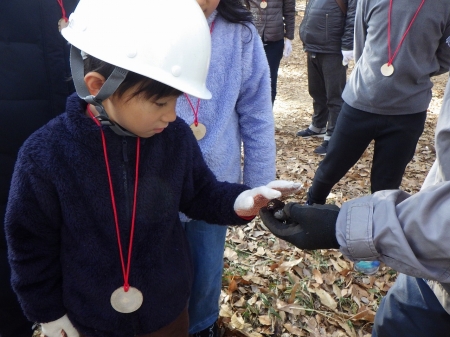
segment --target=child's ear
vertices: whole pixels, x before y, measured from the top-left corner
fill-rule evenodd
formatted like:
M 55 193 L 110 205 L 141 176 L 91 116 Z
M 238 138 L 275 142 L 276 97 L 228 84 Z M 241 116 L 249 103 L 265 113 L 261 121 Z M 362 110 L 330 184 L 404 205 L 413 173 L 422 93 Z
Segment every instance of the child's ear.
M 91 95 L 92 95 L 96 96 L 105 82 L 106 81 L 104 76 L 103 76 L 97 72 L 90 72 L 85 75 L 84 80 L 87 87 Z

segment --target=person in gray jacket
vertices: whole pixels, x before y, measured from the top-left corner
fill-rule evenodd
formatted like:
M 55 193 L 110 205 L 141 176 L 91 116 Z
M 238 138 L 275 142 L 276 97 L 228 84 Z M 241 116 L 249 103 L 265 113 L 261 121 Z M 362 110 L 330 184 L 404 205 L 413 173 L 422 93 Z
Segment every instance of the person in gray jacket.
M 320 155 L 326 155 L 329 142 L 334 130 L 335 126 L 343 101 L 341 96 L 347 80 L 347 64 L 353 57 L 354 22 L 357 0 L 309 0 L 306 7 L 304 17 L 300 26 L 300 38 L 303 43 L 303 47 L 307 54 L 308 89 L 310 95 L 313 99 L 313 112 L 312 121 L 309 127 L 298 132 L 297 136 L 305 138 L 316 137 L 324 137 L 324 142 L 313 151 Z
M 420 192 L 410 195 L 400 190 L 385 190 L 344 203 L 341 209 L 334 205 L 303 205 L 292 203 L 286 205 L 278 218 L 284 217 L 285 221 L 278 220 L 268 208 L 261 210 L 260 215 L 265 225 L 277 236 L 302 249 L 319 249 L 338 248 L 349 260 L 379 260 L 401 273 L 393 286 L 381 302 L 376 314 L 372 337 L 448 336 L 450 329 L 450 245 L 450 81 L 447 86 L 436 130 L 435 142 L 436 146 L 436 160 L 427 176 Z
M 324 204 L 332 188 L 360 158 L 370 143 L 374 140 L 374 153 L 371 171 L 371 192 L 399 188 L 406 166 L 413 157 L 418 140 L 423 131 L 428 106 L 431 100 L 432 76 L 448 72 L 450 65 L 450 49 L 445 42 L 450 33 L 450 7 L 448 3 L 436 0 L 429 1 L 417 0 L 359 0 L 355 20 L 355 67 L 351 74 L 342 96 L 344 101 L 325 159 L 319 165 L 308 193 L 307 204 Z M 355 265 L 355 270 L 367 273 L 374 273 L 377 268 L 362 262 Z
M 450 49 L 445 40 L 450 34 L 450 7 L 447 2 L 436 0 L 359 0 L 355 20 L 355 65 L 342 95 L 344 102 L 325 157 L 318 167 L 307 197 L 307 204 L 324 204 L 332 188 L 360 158 L 370 143 L 374 140 L 374 154 L 371 172 L 371 193 L 382 190 L 399 188 L 406 166 L 413 157 L 418 140 L 423 131 L 427 110 L 432 94 L 431 76 L 437 75 L 447 72 L 450 67 Z
M 271 90 L 272 106 L 274 103 L 277 92 L 277 82 L 279 66 L 283 55 L 288 58 L 292 51 L 292 45 L 290 41 L 294 39 L 295 19 L 295 0 L 245 0 L 244 2 L 247 7 L 252 13 L 254 18 L 253 21 L 263 42 L 270 70 L 271 82 Z

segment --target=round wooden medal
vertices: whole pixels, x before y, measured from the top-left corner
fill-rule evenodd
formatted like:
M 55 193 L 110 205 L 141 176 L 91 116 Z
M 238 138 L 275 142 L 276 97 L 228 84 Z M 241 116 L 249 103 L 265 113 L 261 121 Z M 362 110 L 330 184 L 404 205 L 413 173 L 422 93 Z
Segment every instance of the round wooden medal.
M 191 130 L 192 130 L 194 135 L 197 140 L 201 140 L 205 136 L 206 132 L 206 127 L 205 125 L 201 123 L 197 123 L 197 125 L 196 126 L 194 122 L 193 124 L 190 125 Z
M 65 28 L 69 25 L 69 21 L 64 18 L 61 18 L 58 22 L 58 28 L 61 33 L 61 30 Z
M 265 9 L 267 6 L 267 2 L 264 0 L 260 3 L 260 7 L 263 9 Z
M 121 287 L 115 290 L 112 294 L 110 300 L 112 307 L 117 311 L 121 313 L 130 313 L 135 311 L 139 309 L 143 302 L 143 295 L 138 289 L 133 287 L 129 287 L 129 289 L 126 293 L 123 286 Z
M 384 63 L 386 64 L 383 64 L 380 70 L 381 70 L 382 75 L 387 77 L 391 76 L 394 72 L 394 68 L 392 64 L 390 65 L 387 64 L 389 63 Z

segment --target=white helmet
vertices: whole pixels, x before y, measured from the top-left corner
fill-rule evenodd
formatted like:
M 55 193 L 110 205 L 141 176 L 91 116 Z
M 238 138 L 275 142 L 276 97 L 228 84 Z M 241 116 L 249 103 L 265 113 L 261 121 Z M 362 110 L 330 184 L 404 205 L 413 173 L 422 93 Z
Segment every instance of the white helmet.
M 80 0 L 78 5 L 69 18 L 69 25 L 61 31 L 69 43 L 88 54 L 122 69 L 134 72 L 163 83 L 193 96 L 205 99 L 211 98 L 211 94 L 206 87 L 206 79 L 209 65 L 211 49 L 211 42 L 209 30 L 204 14 L 195 0 Z

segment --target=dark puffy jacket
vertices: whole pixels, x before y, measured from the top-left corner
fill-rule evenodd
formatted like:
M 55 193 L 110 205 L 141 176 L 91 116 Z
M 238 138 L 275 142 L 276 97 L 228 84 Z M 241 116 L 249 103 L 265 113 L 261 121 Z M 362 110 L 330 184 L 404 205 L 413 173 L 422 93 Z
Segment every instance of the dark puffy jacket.
M 0 63 L 0 217 L 3 221 L 11 177 L 18 150 L 28 136 L 51 119 L 65 110 L 66 98 L 74 91 L 72 81 L 68 81 L 70 74 L 67 43 L 58 30 L 58 22 L 62 15 L 61 8 L 56 0 L 15 0 L 15 1 L 0 1 L 0 53 L 2 61 Z M 74 9 L 78 0 L 64 0 L 64 7 L 68 16 Z M 0 239 L 0 250 L 6 249 L 2 228 Z
M 347 6 L 347 13 L 344 14 L 335 0 L 309 0 L 306 8 L 304 17 L 300 26 L 300 38 L 303 43 L 304 50 L 309 52 L 326 53 L 341 53 L 341 50 L 353 50 L 354 30 L 354 22 L 357 0 L 342 0 Z
M 254 18 L 254 22 L 259 34 L 264 42 L 269 41 L 279 41 L 285 37 L 291 40 L 294 40 L 295 22 L 295 0 L 273 0 L 265 1 L 268 6 L 264 9 L 260 7 L 262 0 L 249 1 L 250 9 Z

